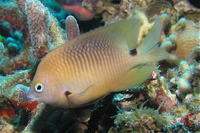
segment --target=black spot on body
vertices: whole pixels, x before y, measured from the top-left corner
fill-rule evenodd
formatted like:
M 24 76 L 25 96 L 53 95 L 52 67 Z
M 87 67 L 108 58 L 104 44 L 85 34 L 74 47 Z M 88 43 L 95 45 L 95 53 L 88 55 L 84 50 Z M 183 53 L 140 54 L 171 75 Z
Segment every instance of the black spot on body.
M 72 92 L 67 91 L 65 93 L 66 97 L 67 96 L 73 93 L 70 93 Z
M 133 49 L 132 51 L 131 49 L 129 53 L 131 53 L 129 54 L 133 56 L 137 54 L 137 53 L 136 49 Z

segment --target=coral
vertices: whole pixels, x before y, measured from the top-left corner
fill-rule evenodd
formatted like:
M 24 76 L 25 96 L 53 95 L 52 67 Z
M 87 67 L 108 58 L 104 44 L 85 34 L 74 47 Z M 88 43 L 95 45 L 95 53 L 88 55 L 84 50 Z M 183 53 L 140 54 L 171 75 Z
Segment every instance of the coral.
M 51 15 L 41 2 L 40 2 L 36 0 L 35 1 L 29 0 L 31 1 L 26 1 L 25 6 L 25 14 L 27 15 L 27 19 L 29 28 L 29 30 L 31 37 L 31 41 L 33 46 L 33 50 L 32 51 L 34 55 L 34 57 L 39 57 L 39 58 L 43 57 L 48 53 L 49 49 L 53 49 L 58 46 L 64 43 L 65 42 L 65 38 L 62 33 L 63 31 L 59 28 L 57 20 Z M 57 32 L 57 38 L 59 38 L 59 42 L 54 39 L 51 40 L 50 37 L 54 37 L 55 33 L 56 30 Z
M 135 14 L 139 15 L 143 21 L 138 40 L 138 45 L 148 33 L 158 15 L 162 14 L 162 22 L 163 28 L 160 40 L 159 45 L 171 53 L 169 59 L 161 62 L 155 63 L 156 67 L 152 74 L 144 83 L 140 85 L 122 92 L 117 92 L 108 96 L 99 102 L 85 107 L 74 109 L 64 109 L 47 105 L 43 103 L 28 102 L 27 92 L 31 83 L 36 69 L 39 62 L 48 52 L 73 39 L 85 30 L 79 29 L 78 22 L 73 16 L 67 16 L 71 13 L 64 11 L 62 7 L 52 0 L 22 0 L 10 1 L 0 0 L 0 93 L 0 132 L 84 132 L 88 133 L 93 132 L 182 132 L 199 132 L 200 130 L 200 66 L 199 26 L 200 22 L 200 10 L 193 7 L 187 1 L 179 0 L 88 0 L 69 1 L 73 3 L 63 3 L 73 8 L 75 1 L 78 7 L 88 11 L 89 15 L 93 15 L 90 19 L 94 19 L 98 25 L 108 24 L 122 20 L 130 19 Z M 94 21 L 83 21 L 87 24 L 84 28 L 91 29 L 95 27 Z M 85 13 L 78 16 L 84 18 Z
M 8 100 L 2 97 L 1 96 L 0 110 L 0 116 L 5 117 L 6 117 L 7 121 L 8 120 L 12 118 L 16 117 L 15 110 L 12 104 L 8 102 Z
M 15 132 L 15 130 L 13 126 L 8 124 L 6 125 L 1 125 L 0 129 L 2 133 L 10 133 Z
M 119 113 L 118 114 L 115 119 L 115 123 L 116 127 L 111 128 L 109 132 L 109 133 L 122 132 L 143 132 L 147 133 L 148 132 L 152 132 L 161 131 L 161 130 L 163 126 L 167 126 L 171 123 L 168 122 L 170 121 L 165 119 L 164 115 L 161 114 L 156 110 L 148 108 L 145 108 L 141 106 L 140 108 L 132 108 L 132 110 L 130 111 L 123 111 Z
M 7 51 L 8 50 L 4 50 L 4 53 L 1 59 L 2 60 L 0 70 L 2 72 L 5 74 L 13 74 L 13 71 L 18 70 L 29 67 L 30 63 L 28 60 L 29 54 L 27 49 L 30 45 L 30 40 L 28 31 L 26 21 L 26 17 L 22 14 L 24 13 L 20 12 L 15 4 L 11 2 L 7 2 L 7 3 L 2 2 L 1 7 L 0 5 L 0 10 L 2 10 L 2 12 L 6 12 L 4 14 L 0 14 L 0 17 L 5 18 L 2 20 L 7 21 L 11 24 L 17 29 L 22 32 L 24 37 L 25 37 L 24 42 L 27 47 L 27 48 L 24 48 L 23 49 L 20 53 L 13 58 L 10 58 L 6 57 Z M 11 27 L 4 27 L 6 31 L 10 31 Z M 4 44 L 4 48 L 5 46 L 7 44 Z M 23 66 L 22 64 L 23 62 Z
M 66 27 L 67 39 L 70 40 L 71 40 L 77 37 L 77 35 L 78 37 L 80 33 L 79 32 L 80 32 L 79 29 L 76 19 L 72 16 L 68 16 L 66 19 Z M 76 30 L 77 32 L 75 32 Z
M 161 76 L 158 69 L 152 72 L 152 75 L 148 82 L 144 83 L 143 87 L 141 86 L 135 87 L 123 93 L 120 93 L 116 95 L 113 102 L 118 107 L 119 111 L 115 119 L 115 127 L 111 127 L 109 131 L 110 133 L 115 132 L 153 132 L 158 131 L 165 132 L 169 131 L 174 132 L 189 131 L 199 131 L 199 103 L 199 94 L 200 94 L 198 81 L 199 81 L 198 67 L 199 63 L 190 64 L 186 61 L 181 61 L 178 66 L 175 67 L 168 70 L 165 77 Z M 161 126 L 163 122 L 168 125 Z M 148 99 L 150 102 L 143 103 Z M 164 121 L 155 121 L 161 119 Z M 157 118 L 153 115 L 160 116 Z M 156 123 L 161 124 L 160 127 Z M 156 107 L 159 109 L 154 109 Z M 140 92 L 140 94 L 137 93 Z
M 174 109 L 178 105 L 178 101 L 176 97 L 176 95 L 172 94 L 168 88 L 168 86 L 166 82 L 165 81 L 164 77 L 159 77 L 161 76 L 157 73 L 159 72 L 153 72 L 152 75 L 155 73 L 155 75 L 158 75 L 154 79 L 149 82 L 151 83 L 147 85 L 148 91 L 148 95 L 154 100 L 152 101 L 156 101 L 156 103 L 161 107 L 159 107 L 161 111 L 169 111 Z
M 182 60 L 178 64 L 173 64 L 172 68 L 168 68 L 165 74 L 161 74 L 159 68 L 155 69 L 152 73 L 151 78 L 141 86 L 135 87 L 123 93 L 117 94 L 113 102 L 118 108 L 120 112 L 116 115 L 115 122 L 115 127 L 110 128 L 110 132 L 134 132 L 137 128 L 133 126 L 137 120 L 133 121 L 132 117 L 135 113 L 139 112 L 141 117 L 150 115 L 151 116 L 149 112 L 145 112 L 149 106 L 152 108 L 148 108 L 155 112 L 157 111 L 162 112 L 157 114 L 165 120 L 169 124 L 159 128 L 153 125 L 150 126 L 145 124 L 152 122 L 150 121 L 140 121 L 141 125 L 137 125 L 146 127 L 135 132 L 153 132 L 157 131 L 168 132 L 178 132 L 185 131 L 189 132 L 194 131 L 200 131 L 199 124 L 199 98 L 200 94 L 199 87 L 199 62 L 195 59 L 191 59 L 190 61 Z M 138 107 L 142 105 L 145 109 L 138 111 Z M 147 100 L 145 104 L 142 103 Z M 147 119 L 152 117 L 146 117 Z
M 39 108 L 43 109 L 45 106 L 40 107 L 36 102 L 28 102 L 27 100 L 26 94 L 29 88 L 25 86 L 29 86 L 31 80 L 32 80 L 35 69 L 34 67 L 47 52 L 59 46 L 67 41 L 65 32 L 60 27 L 57 21 L 42 4 L 38 0 L 32 1 L 26 1 L 20 0 L 16 1 L 23 13 L 17 7 L 13 2 L 2 2 L 0 9 L 7 13 L 5 14 L 0 14 L 1 18 L 9 23 L 13 26 L 15 31 L 13 35 L 13 38 L 9 37 L 5 38 L 1 36 L 1 49 L 2 53 L 1 58 L 1 71 L 4 75 L 0 77 L 0 95 L 3 99 L 0 101 L 2 102 L 0 111 L 2 115 L 6 115 L 10 117 L 17 117 L 14 119 L 19 119 L 17 115 L 27 115 L 27 113 L 20 114 L 20 109 L 33 112 L 35 110 L 36 113 L 33 113 L 33 118 L 38 117 L 40 114 Z M 78 28 L 74 29 L 76 34 L 74 34 L 72 29 L 70 25 L 76 25 L 75 21 L 69 22 L 68 30 L 71 31 L 71 38 L 76 36 Z M 36 119 L 33 119 L 24 131 L 31 130 Z M 41 50 L 44 46 L 48 51 Z M 38 10 L 44 9 L 43 12 L 39 12 Z M 22 34 L 16 31 L 22 31 Z M 15 16 L 12 16 L 14 12 Z M 19 39 L 20 43 L 17 43 Z M 21 71 L 15 71 L 19 69 Z M 29 125 L 31 125 L 29 130 Z M 9 31 L 8 34 L 11 34 Z M 41 14 L 44 13 L 45 15 Z
M 180 1 L 178 2 L 174 5 L 174 8 L 182 14 L 179 14 L 186 18 L 195 21 L 193 22 L 198 22 L 200 21 L 199 17 L 200 13 L 200 10 L 195 8 L 192 6 L 186 1 Z
M 29 29 L 30 34 L 31 38 L 31 42 L 34 47 L 33 48 L 33 52 L 34 56 L 39 58 L 43 57 L 47 54 L 49 50 L 48 43 L 48 33 L 47 35 L 49 28 L 48 30 L 49 24 L 48 20 L 49 22 L 48 15 L 49 15 L 48 11 L 39 1 L 29 0 L 25 2 L 25 13 L 27 14 L 27 18 Z
M 175 68 L 169 69 L 167 73 L 167 77 L 168 81 L 171 85 L 172 86 L 177 85 L 177 89 L 175 93 L 182 99 L 184 99 L 186 95 L 191 93 L 195 93 L 197 88 L 199 87 L 199 82 L 198 84 L 199 79 L 198 75 L 197 70 L 198 63 L 190 64 L 186 61 L 184 61 L 184 60 L 180 62 L 179 67 Z M 197 93 L 198 95 L 198 92 Z
M 10 58 L 3 57 L 4 59 L 1 65 L 0 69 L 3 73 L 8 74 L 13 74 L 13 71 L 18 70 L 30 68 L 33 64 L 33 62 L 37 62 L 38 59 L 34 60 L 37 56 L 37 58 L 41 58 L 43 56 L 48 52 L 46 51 L 40 51 L 41 48 L 50 49 L 50 50 L 61 45 L 62 44 L 66 42 L 64 33 L 62 29 L 58 26 L 58 23 L 54 17 L 50 14 L 48 14 L 48 23 L 45 19 L 45 21 L 40 21 L 40 23 L 37 19 L 34 21 L 34 18 L 31 23 L 26 23 L 27 19 L 25 15 L 18 9 L 16 5 L 15 5 L 11 2 L 1 5 L 1 9 L 5 11 L 5 12 L 9 14 L 1 14 L 2 18 L 10 23 L 18 30 L 22 31 L 24 40 L 22 43 L 24 43 L 26 47 L 22 48 L 22 51 L 13 58 L 9 59 Z M 48 25 L 48 33 L 44 30 L 45 32 L 44 34 L 47 34 L 45 38 L 41 36 L 37 36 L 33 30 L 38 28 L 42 26 L 40 25 Z M 44 7 L 39 7 L 43 5 L 41 4 L 37 4 L 40 2 L 35 2 L 36 4 L 35 6 L 30 3 L 28 5 L 24 3 L 26 1 L 15 1 L 21 6 L 19 7 L 23 7 L 21 5 L 29 6 L 29 7 L 33 6 L 32 10 L 36 10 L 34 8 L 38 9 L 42 9 Z M 9 47 L 8 51 L 16 45 L 9 45 Z M 30 10 L 29 8 L 24 8 L 20 10 L 23 10 L 21 11 Z M 45 45 L 40 42 L 48 42 L 49 45 Z M 34 22 L 35 28 L 32 28 Z M 54 38 L 50 39 L 51 36 L 54 36 Z M 36 12 L 39 13 L 36 15 L 37 17 L 40 12 Z M 14 16 L 12 12 L 16 13 L 15 14 Z M 37 25 L 37 23 L 38 22 L 41 24 Z M 42 30 L 40 30 L 42 34 Z M 32 45 L 30 42 L 32 41 Z M 29 53 L 33 53 L 32 55 Z M 33 47 L 30 46 L 33 45 Z M 13 19 L 8 19 L 11 18 Z M 31 41 L 30 40 L 31 37 Z
M 200 45 L 200 35 L 199 37 L 200 31 L 200 25 L 195 24 L 193 21 L 182 18 L 176 24 L 171 27 L 171 29 L 170 33 L 176 36 L 175 44 L 175 50 L 172 50 L 172 53 L 177 55 L 178 57 L 179 58 L 184 59 L 188 59 L 190 57 L 192 50 L 196 47 Z

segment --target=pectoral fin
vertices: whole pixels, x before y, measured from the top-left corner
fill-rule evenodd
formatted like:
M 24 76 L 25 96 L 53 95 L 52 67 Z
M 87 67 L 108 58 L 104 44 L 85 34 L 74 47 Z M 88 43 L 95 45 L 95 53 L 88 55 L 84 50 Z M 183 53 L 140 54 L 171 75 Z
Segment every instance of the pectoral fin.
M 88 87 L 85 91 L 75 94 L 71 93 L 73 94 L 66 95 L 70 101 L 76 104 L 76 105 L 80 105 L 81 106 L 89 104 L 98 100 L 99 100 L 105 96 L 106 95 L 102 95 L 101 93 L 98 93 L 98 90 L 95 89 L 94 86 L 92 86 Z

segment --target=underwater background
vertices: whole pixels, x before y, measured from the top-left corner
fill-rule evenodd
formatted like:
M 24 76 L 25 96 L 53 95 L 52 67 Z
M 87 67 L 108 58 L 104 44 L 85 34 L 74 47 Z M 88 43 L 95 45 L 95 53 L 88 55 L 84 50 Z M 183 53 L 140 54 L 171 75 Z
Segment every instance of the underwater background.
M 55 0 L 0 0 L 0 103 L 0 133 L 83 133 L 162 133 L 199 133 L 200 131 L 200 14 L 199 3 L 190 3 L 185 0 Z M 87 32 L 96 28 L 123 20 L 131 19 L 135 15 L 141 16 L 142 21 L 142 25 L 140 29 L 137 45 L 140 45 L 145 36 L 148 34 L 158 16 L 166 13 L 167 17 L 162 22 L 163 27 L 160 40 L 159 45 L 171 54 L 168 59 L 156 63 L 156 68 L 145 82 L 138 86 L 119 92 L 112 93 L 101 100 L 87 106 L 73 109 L 66 109 L 35 102 L 28 102 L 26 96 L 38 65 L 42 58 L 52 50 L 73 39 L 79 35 Z M 68 17 L 70 15 L 75 17 Z

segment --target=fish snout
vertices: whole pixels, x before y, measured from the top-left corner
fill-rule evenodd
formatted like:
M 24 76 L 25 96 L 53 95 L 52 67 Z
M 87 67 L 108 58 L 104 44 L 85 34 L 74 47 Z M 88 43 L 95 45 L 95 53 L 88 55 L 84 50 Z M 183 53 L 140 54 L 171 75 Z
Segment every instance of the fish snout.
M 26 96 L 27 100 L 27 101 L 31 102 L 35 101 L 39 101 L 38 100 L 37 96 L 36 96 L 29 91 Z

